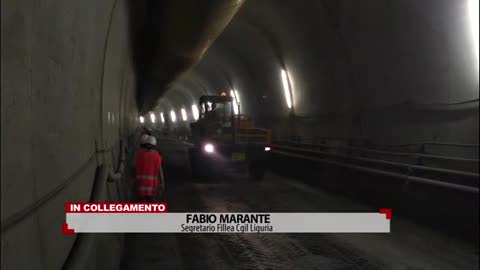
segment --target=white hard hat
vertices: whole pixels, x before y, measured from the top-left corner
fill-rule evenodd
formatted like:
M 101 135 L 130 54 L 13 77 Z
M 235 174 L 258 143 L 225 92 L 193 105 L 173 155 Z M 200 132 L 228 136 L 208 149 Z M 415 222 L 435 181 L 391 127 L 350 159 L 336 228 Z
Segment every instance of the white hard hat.
M 140 139 L 140 144 L 144 144 L 148 143 L 148 139 L 150 136 L 146 134 L 143 134 Z
M 146 143 L 153 145 L 156 145 L 157 143 L 156 138 L 153 136 L 148 136 Z

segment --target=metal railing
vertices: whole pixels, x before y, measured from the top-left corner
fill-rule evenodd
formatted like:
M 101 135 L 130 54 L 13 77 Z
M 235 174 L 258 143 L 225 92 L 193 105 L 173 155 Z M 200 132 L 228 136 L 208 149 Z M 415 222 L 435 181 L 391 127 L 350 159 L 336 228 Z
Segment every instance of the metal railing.
M 301 143 L 289 141 L 278 141 L 275 143 L 282 145 L 290 145 L 300 147 L 319 148 L 323 148 L 349 150 L 354 150 L 359 151 L 365 153 L 372 153 L 385 155 L 398 156 L 404 156 L 417 159 L 417 163 L 421 164 L 420 160 L 423 158 L 453 161 L 465 162 L 478 164 L 480 161 L 479 159 L 466 158 L 460 157 L 444 156 L 438 155 L 426 154 L 415 152 L 400 152 L 381 150 L 355 146 L 339 145 L 330 145 L 323 143 L 315 144 L 311 144 Z M 453 146 L 458 146 L 461 144 L 442 144 L 436 143 L 434 144 Z M 424 143 L 421 145 L 433 144 L 435 143 Z M 466 145 L 460 145 L 463 147 L 469 147 Z M 475 146 L 474 144 L 469 146 Z
M 446 182 L 438 180 L 421 177 L 414 176 L 373 168 L 345 163 L 333 161 L 312 157 L 275 150 L 273 150 L 274 153 L 281 154 L 292 157 L 325 163 L 332 165 L 343 167 L 355 170 L 391 177 L 413 182 L 417 182 L 436 186 L 443 187 L 465 192 L 477 194 L 479 193 L 479 189 L 475 187 Z
M 471 144 L 448 142 L 436 142 L 430 141 L 413 143 L 393 144 L 383 144 L 373 143 L 367 138 L 362 137 L 358 138 L 336 137 L 323 136 L 307 137 L 298 136 L 294 136 L 288 139 L 276 137 L 276 141 L 287 141 L 293 143 L 302 143 L 310 141 L 311 144 L 326 143 L 329 141 L 341 141 L 347 144 L 351 145 L 356 143 L 364 145 L 386 147 L 399 147 L 418 146 L 421 148 L 425 146 L 430 145 L 449 146 L 460 147 L 479 148 L 480 146 L 479 144 Z
M 479 194 L 479 174 L 475 172 L 454 169 L 450 169 L 428 166 L 423 165 L 422 159 L 432 159 L 458 162 L 478 166 L 479 160 L 477 159 L 436 155 L 412 152 L 400 152 L 381 150 L 349 145 L 332 145 L 325 143 L 325 138 L 321 143 L 315 144 L 302 143 L 297 140 L 278 141 L 272 145 L 274 153 L 287 156 L 315 161 L 362 171 L 400 178 L 407 181 L 418 182 L 432 185 L 445 187 Z M 366 154 L 371 154 L 406 157 L 416 160 L 415 164 L 388 160 L 372 157 L 366 157 Z M 408 144 L 408 146 L 415 145 L 421 145 L 422 149 L 426 145 L 442 145 L 460 147 L 478 147 L 478 145 L 441 143 L 435 142 L 426 142 L 418 144 Z M 446 176 L 447 180 L 441 180 L 418 176 L 416 173 L 427 174 L 432 174 Z M 453 178 L 457 181 L 460 179 L 468 184 L 453 183 L 449 178 Z M 407 146 L 406 143 L 401 146 Z

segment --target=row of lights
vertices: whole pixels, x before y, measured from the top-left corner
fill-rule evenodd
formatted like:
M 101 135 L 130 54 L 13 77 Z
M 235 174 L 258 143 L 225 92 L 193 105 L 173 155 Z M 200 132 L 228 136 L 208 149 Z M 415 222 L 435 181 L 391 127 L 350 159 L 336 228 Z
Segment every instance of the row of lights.
M 199 116 L 199 111 L 197 105 L 193 104 L 195 105 L 192 105 L 192 115 L 194 120 L 198 120 Z M 183 121 L 187 121 L 188 117 L 187 112 L 185 108 L 180 109 L 180 114 L 181 116 Z M 170 118 L 172 122 L 176 122 L 177 118 L 177 116 L 174 110 L 170 110 Z M 154 113 L 150 113 L 150 119 L 151 123 L 155 123 L 156 121 L 156 117 Z M 161 123 L 165 123 L 165 117 L 163 112 L 160 112 L 160 119 Z M 144 116 L 140 116 L 139 119 L 140 123 L 144 124 L 145 120 Z
M 286 103 L 288 108 L 291 109 L 293 108 L 293 99 L 294 95 L 291 87 L 292 83 L 291 78 L 288 72 L 283 68 L 280 73 L 283 86 Z M 237 115 L 239 114 L 239 110 L 240 98 L 238 91 L 234 89 L 230 90 L 230 95 L 233 99 L 233 106 L 234 114 Z M 195 103 L 192 107 L 192 113 L 194 120 L 198 120 L 199 116 L 199 110 Z M 182 117 L 182 121 L 187 121 L 188 117 L 185 108 L 182 108 L 180 112 Z M 173 109 L 170 113 L 170 117 L 172 122 L 176 122 L 177 118 L 176 114 Z M 160 114 L 161 122 L 165 124 L 165 119 L 162 111 Z M 152 123 L 155 123 L 155 116 L 152 112 L 150 115 Z M 144 121 L 144 117 L 140 116 L 140 121 L 143 125 Z M 211 107 L 211 102 L 207 106 Z
M 293 106 L 293 92 L 291 88 L 291 79 L 288 73 L 285 69 L 281 69 L 281 78 L 284 90 L 285 97 L 287 106 L 291 110 Z M 230 95 L 233 99 L 233 106 L 234 114 L 237 115 L 239 114 L 239 110 L 240 98 L 238 91 L 234 89 L 230 90 Z M 195 103 L 192 107 L 192 115 L 194 120 L 198 120 L 199 116 L 199 110 Z M 182 108 L 180 112 L 183 121 L 187 121 L 188 117 L 186 109 Z M 171 109 L 170 114 L 170 118 L 173 123 L 176 122 L 177 118 L 175 111 Z M 156 119 L 155 115 L 152 113 L 150 113 L 150 119 L 152 123 L 155 123 Z M 160 114 L 160 119 L 162 123 L 165 123 L 165 117 L 162 111 Z M 141 123 L 144 124 L 145 120 L 143 116 L 139 117 Z M 211 102 L 207 106 L 211 107 Z
M 239 114 L 239 108 L 240 100 L 238 91 L 234 90 L 231 90 L 230 93 L 233 99 L 234 114 L 237 115 Z M 200 115 L 199 109 L 198 109 L 197 105 L 193 104 L 191 107 L 192 115 L 194 120 L 198 120 Z M 180 111 L 181 116 L 183 121 L 187 121 L 188 117 L 187 112 L 185 108 L 182 108 Z M 170 110 L 170 118 L 173 123 L 177 121 L 177 116 L 174 110 Z M 151 123 L 155 123 L 156 119 L 156 118 L 154 113 L 150 113 L 150 119 Z M 165 118 L 163 112 L 160 112 L 160 119 L 162 123 L 165 123 Z M 143 116 L 140 116 L 139 119 L 142 124 L 146 121 Z M 212 103 L 210 101 L 207 105 L 211 108 Z
M 281 69 L 281 78 L 284 90 L 287 107 L 292 110 L 293 104 L 293 92 L 291 88 L 291 83 L 292 85 L 291 79 L 288 72 L 284 69 Z M 235 115 L 239 115 L 240 101 L 240 96 L 237 90 L 230 90 L 230 95 L 233 99 L 233 110 Z M 194 104 L 191 108 L 192 114 L 194 120 L 198 120 L 199 116 L 199 111 L 198 106 Z M 180 112 L 183 121 L 187 121 L 188 117 L 186 109 L 182 108 Z M 170 110 L 170 118 L 173 123 L 177 121 L 177 116 L 174 110 Z M 155 115 L 152 113 L 150 113 L 150 119 L 152 123 L 155 123 L 156 119 Z M 160 112 L 160 119 L 162 123 L 165 123 L 165 118 L 163 112 Z M 142 124 L 146 121 L 143 116 L 140 116 L 139 119 Z M 212 103 L 210 102 L 206 105 L 211 108 Z

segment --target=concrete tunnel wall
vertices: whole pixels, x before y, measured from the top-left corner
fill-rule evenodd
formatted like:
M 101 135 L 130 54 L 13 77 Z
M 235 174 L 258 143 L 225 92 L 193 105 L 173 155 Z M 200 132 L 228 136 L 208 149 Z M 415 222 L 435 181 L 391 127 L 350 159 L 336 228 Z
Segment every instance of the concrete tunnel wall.
M 243 111 L 254 115 L 259 124 L 273 129 L 276 137 L 288 137 L 288 114 L 280 74 L 282 66 L 290 73 L 294 95 L 295 123 L 298 136 L 309 137 L 319 136 L 351 138 L 365 138 L 375 143 L 394 144 L 434 141 L 478 144 L 478 62 L 473 43 L 467 0 L 393 1 L 341 1 L 333 0 L 311 1 L 248 1 L 198 65 L 174 83 L 160 101 L 154 113 L 165 112 L 166 116 L 173 108 L 179 117 L 182 106 L 186 108 L 192 120 L 191 107 L 203 93 L 213 93 L 233 87 L 240 92 Z M 174 126 L 186 126 L 180 120 Z
M 2 72 L 1 84 L 2 110 L 1 212 L 2 232 L 1 241 L 2 269 L 61 269 L 65 262 L 79 268 L 118 269 L 123 245 L 121 235 L 98 235 L 92 238 L 92 245 L 73 256 L 88 265 L 79 265 L 67 259 L 72 247 L 79 237 L 62 235 L 62 225 L 65 221 L 64 202 L 89 201 L 95 193 L 95 200 L 119 201 L 126 199 L 122 186 L 125 182 L 95 184 L 95 192 L 92 194 L 97 166 L 105 165 L 112 169 L 117 167 L 119 160 L 120 141 L 133 134 L 139 125 L 138 112 L 144 110 L 163 92 L 163 87 L 190 66 L 197 62 L 243 3 L 243 0 L 167 1 L 146 0 L 76 1 L 58 1 L 4 0 L 1 5 L 2 13 L 1 40 Z
M 64 203 L 68 201 L 89 201 L 96 166 L 103 163 L 113 167 L 117 165 L 119 140 L 132 133 L 137 121 L 137 110 L 135 102 L 135 78 L 130 52 L 127 0 L 98 1 L 94 0 L 76 1 L 30 1 L 4 0 L 1 7 L 1 58 L 1 124 L 1 216 L 2 224 L 16 213 L 29 207 L 58 187 L 78 171 L 78 175 L 55 197 L 14 226 L 2 233 L 1 242 L 2 269 L 60 269 L 64 262 L 75 240 L 75 236 L 63 236 L 61 228 L 64 221 Z M 116 200 L 114 192 L 109 199 Z M 102 154 L 95 152 L 107 150 Z

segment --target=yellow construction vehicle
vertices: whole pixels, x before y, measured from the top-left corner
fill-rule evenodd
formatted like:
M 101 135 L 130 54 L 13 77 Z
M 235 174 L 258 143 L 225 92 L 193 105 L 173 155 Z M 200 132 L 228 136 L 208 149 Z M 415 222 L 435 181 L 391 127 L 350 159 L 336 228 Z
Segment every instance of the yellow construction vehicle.
M 234 98 L 223 94 L 216 96 L 201 96 L 199 101 L 200 109 L 200 115 L 198 121 L 190 124 L 193 142 L 193 147 L 189 150 L 192 172 L 196 175 L 204 175 L 209 172 L 235 171 L 241 173 L 254 180 L 260 180 L 263 176 L 265 172 L 271 143 L 271 130 L 262 128 L 255 127 L 253 118 L 248 115 L 240 113 L 238 104 L 233 100 Z M 238 108 L 233 108 L 236 104 Z

